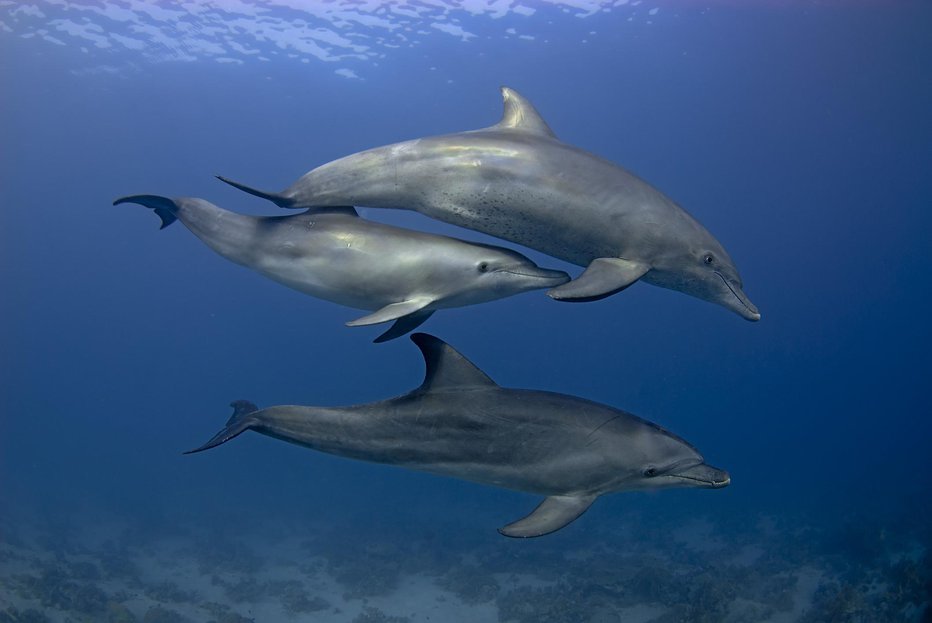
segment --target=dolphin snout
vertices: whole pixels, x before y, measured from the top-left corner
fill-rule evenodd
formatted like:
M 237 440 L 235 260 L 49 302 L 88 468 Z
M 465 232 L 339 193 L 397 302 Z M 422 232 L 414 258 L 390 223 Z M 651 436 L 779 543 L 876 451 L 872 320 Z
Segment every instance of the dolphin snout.
M 670 475 L 689 481 L 689 485 L 697 487 L 712 488 L 722 488 L 730 485 L 730 476 L 728 472 L 704 463 L 700 463 L 676 472 Z
M 720 479 L 713 481 L 710 485 L 711 488 L 722 488 L 731 484 L 730 475 L 726 472 L 720 470 Z
M 742 306 L 737 311 L 742 317 L 750 321 L 755 322 L 761 320 L 761 315 L 757 307 L 745 296 L 738 298 L 741 300 Z
M 523 265 L 519 266 L 500 269 L 504 272 L 530 278 L 540 282 L 537 287 L 555 287 L 568 282 L 571 278 L 568 273 L 563 271 L 543 268 L 535 266 L 528 266 Z
M 733 295 L 734 299 L 724 305 L 747 320 L 755 322 L 760 320 L 761 315 L 758 309 L 750 300 L 744 292 L 740 284 L 724 276 L 720 272 L 716 271 L 716 273 Z

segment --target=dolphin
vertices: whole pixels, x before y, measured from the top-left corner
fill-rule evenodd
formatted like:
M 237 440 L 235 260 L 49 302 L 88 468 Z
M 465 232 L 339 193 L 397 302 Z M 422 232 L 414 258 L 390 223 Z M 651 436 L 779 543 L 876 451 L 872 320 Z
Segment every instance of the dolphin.
M 540 268 L 524 255 L 504 248 L 404 229 L 361 219 L 353 207 L 336 207 L 284 217 L 253 217 L 224 210 L 203 199 L 189 198 L 172 199 L 154 195 L 135 195 L 116 199 L 113 204 L 134 203 L 153 209 L 162 221 L 161 229 L 178 220 L 220 256 L 254 270 L 275 281 L 312 296 L 374 313 L 346 323 L 352 327 L 394 321 L 393 325 L 374 341 L 382 342 L 404 335 L 428 319 L 435 310 L 481 303 L 535 289 L 555 286 L 570 281 L 566 272 Z
M 503 86 L 504 115 L 497 124 L 483 129 L 408 141 L 356 153 L 312 169 L 281 193 L 263 192 L 218 175 L 220 180 L 286 208 L 314 208 L 347 205 L 414 210 L 433 218 L 517 243 L 586 268 L 579 277 L 547 292 L 553 298 L 566 301 L 593 301 L 620 292 L 638 280 L 679 291 L 723 306 L 749 320 L 758 321 L 761 314 L 745 294 L 739 272 L 723 247 L 697 220 L 655 188 L 618 165 L 558 140 L 533 105 L 512 89 Z
M 601 495 L 613 492 L 681 487 L 720 488 L 731 483 L 728 473 L 707 464 L 694 446 L 655 424 L 615 408 L 568 395 L 534 390 L 502 388 L 450 345 L 431 335 L 419 333 L 410 336 L 424 357 L 427 372 L 419 388 L 390 400 L 344 407 L 278 406 L 260 409 L 248 401 L 233 401 L 234 412 L 223 429 L 205 444 L 185 454 L 204 451 L 224 443 L 249 430 L 329 454 L 373 462 L 388 464 L 546 496 L 533 513 L 498 530 L 508 537 L 537 537 L 557 531 L 579 517 Z

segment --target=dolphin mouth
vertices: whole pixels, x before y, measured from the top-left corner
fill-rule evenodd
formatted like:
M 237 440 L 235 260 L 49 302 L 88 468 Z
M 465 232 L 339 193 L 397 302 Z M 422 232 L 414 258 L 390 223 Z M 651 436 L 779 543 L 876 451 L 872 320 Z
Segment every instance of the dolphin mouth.
M 522 267 L 516 268 L 501 268 L 498 272 L 506 273 L 529 278 L 541 281 L 541 287 L 554 287 L 568 282 L 572 279 L 569 274 L 563 271 L 537 267 L 537 269 Z
M 761 315 L 758 309 L 749 299 L 742 289 L 733 285 L 723 274 L 718 271 L 713 271 L 723 282 L 740 304 L 740 306 L 732 306 L 731 309 L 747 320 L 756 322 L 760 320 Z
M 704 463 L 699 463 L 689 467 L 667 474 L 667 476 L 673 478 L 684 481 L 682 484 L 687 486 L 719 489 L 727 486 L 731 483 L 730 475 L 725 471 Z

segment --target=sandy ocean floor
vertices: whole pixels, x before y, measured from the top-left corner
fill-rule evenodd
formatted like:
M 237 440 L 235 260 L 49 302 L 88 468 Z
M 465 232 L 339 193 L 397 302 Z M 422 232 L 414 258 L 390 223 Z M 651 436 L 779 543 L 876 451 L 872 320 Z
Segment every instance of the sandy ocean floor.
M 417 623 L 538 623 L 542 621 L 593 623 L 753 622 L 757 623 L 816 622 L 929 621 L 927 608 L 932 592 L 932 558 L 921 536 L 910 535 L 895 539 L 869 525 L 829 531 L 761 516 L 743 532 L 723 531 L 706 519 L 653 527 L 625 525 L 585 548 L 542 546 L 515 549 L 490 541 L 478 546 L 429 537 L 420 540 L 392 535 L 378 537 L 344 526 L 264 525 L 263 536 L 219 536 L 208 526 L 157 534 L 132 524 L 103 519 L 71 523 L 67 534 L 36 527 L 40 522 L 5 521 L 0 542 L 0 622 L 214 622 Z

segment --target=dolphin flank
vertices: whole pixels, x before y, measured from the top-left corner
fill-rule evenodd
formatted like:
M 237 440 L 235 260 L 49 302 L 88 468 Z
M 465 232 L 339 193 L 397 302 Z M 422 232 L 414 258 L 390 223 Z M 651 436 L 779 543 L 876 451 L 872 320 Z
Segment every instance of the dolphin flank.
M 721 488 L 731 483 L 728 473 L 707 464 L 692 445 L 655 424 L 614 408 L 564 394 L 500 387 L 461 354 L 436 337 L 421 333 L 410 336 L 425 358 L 426 372 L 422 385 L 407 394 L 379 402 L 342 407 L 278 406 L 261 409 L 246 401 L 233 402 L 234 411 L 223 430 L 190 454 L 213 448 L 249 430 L 329 454 L 388 464 L 546 496 L 531 514 L 500 529 L 501 534 L 512 537 L 538 537 L 560 529 L 581 516 L 600 495 L 613 492 L 681 487 Z
M 286 208 L 319 208 L 348 205 L 413 210 L 433 218 L 517 243 L 586 268 L 579 277 L 548 292 L 554 299 L 569 301 L 590 301 L 607 297 L 641 280 L 719 304 L 754 322 L 761 314 L 745 294 L 736 266 L 720 243 L 692 216 L 655 188 L 616 164 L 558 140 L 533 105 L 513 90 L 503 86 L 504 114 L 499 123 L 484 129 L 413 140 L 359 152 L 312 169 L 281 193 L 264 192 L 220 176 L 220 180 Z
M 202 199 L 188 198 L 171 199 L 154 195 L 136 195 L 117 199 L 113 204 L 134 203 L 153 209 L 162 221 L 162 229 L 178 220 L 219 255 L 294 289 L 328 301 L 375 312 L 348 323 L 352 327 L 394 321 L 393 325 L 374 341 L 381 342 L 404 335 L 428 319 L 436 310 L 486 302 L 535 289 L 557 286 L 570 280 L 565 272 L 540 268 L 524 255 L 504 248 L 399 228 L 358 218 L 354 208 L 342 206 L 283 217 L 252 217 L 224 210 Z

